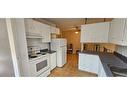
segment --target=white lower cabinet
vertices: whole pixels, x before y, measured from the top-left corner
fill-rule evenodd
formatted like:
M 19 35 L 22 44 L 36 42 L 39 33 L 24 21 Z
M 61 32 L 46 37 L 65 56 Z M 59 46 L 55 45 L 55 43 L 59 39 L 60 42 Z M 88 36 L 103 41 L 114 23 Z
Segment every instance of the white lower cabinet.
M 98 69 L 99 57 L 97 55 L 83 54 L 79 54 L 79 67 L 78 65 L 79 70 L 81 70 L 93 73 L 97 74 L 98 73 Z
M 100 60 L 98 67 L 98 77 L 107 77 L 107 76 L 103 67 L 101 62 Z
M 103 67 L 104 66 L 102 66 L 100 75 L 97 76 L 102 77 L 107 77 L 106 73 Z
M 56 66 L 57 62 L 56 64 L 56 52 L 52 53 L 50 55 L 50 70 L 53 70 Z
M 107 76 L 101 62 L 98 55 L 86 54 L 81 54 L 80 52 L 79 56 L 79 60 L 78 69 L 80 70 L 89 72 L 94 73 L 98 75 L 98 77 L 106 77 Z

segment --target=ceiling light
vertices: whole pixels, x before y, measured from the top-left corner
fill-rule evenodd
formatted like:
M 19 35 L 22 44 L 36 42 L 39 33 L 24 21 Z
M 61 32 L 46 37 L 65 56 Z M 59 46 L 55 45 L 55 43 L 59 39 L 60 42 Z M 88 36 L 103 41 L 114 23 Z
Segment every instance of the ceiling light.
M 78 34 L 80 32 L 75 32 L 75 34 Z

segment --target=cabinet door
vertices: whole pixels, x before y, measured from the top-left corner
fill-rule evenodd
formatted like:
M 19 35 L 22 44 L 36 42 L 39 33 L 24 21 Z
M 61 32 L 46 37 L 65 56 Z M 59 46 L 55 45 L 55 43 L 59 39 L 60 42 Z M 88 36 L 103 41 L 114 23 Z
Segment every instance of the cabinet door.
M 87 26 L 86 25 L 82 25 L 81 28 L 81 35 L 80 42 L 93 42 L 94 41 L 92 35 L 93 31 L 89 32 L 85 30 L 87 30 Z
M 113 19 L 112 23 L 111 21 L 111 26 L 110 30 L 111 28 L 109 35 L 109 40 L 110 42 L 115 44 L 122 45 L 123 43 L 124 32 L 125 26 L 125 19 L 117 18 L 115 19 Z
M 101 69 L 100 77 L 107 77 L 106 73 L 103 67 L 103 65 Z
M 52 53 L 51 55 L 50 53 L 50 69 L 53 70 L 56 66 L 56 53 Z
M 98 77 L 107 77 L 106 73 L 102 65 L 103 65 L 100 60 L 98 67 Z
M 101 76 L 102 64 L 100 60 L 99 59 L 98 71 L 98 77 L 102 77 Z
M 79 54 L 79 69 L 81 70 L 90 72 L 95 73 L 97 74 L 98 72 L 98 65 L 99 61 L 98 60 L 98 56 L 94 55 L 84 54 Z
M 25 19 L 26 34 L 28 36 L 33 35 L 35 31 L 34 30 L 33 20 L 31 19 Z
M 52 26 L 51 26 L 50 30 L 51 28 L 51 33 L 56 34 L 60 34 L 60 29 Z
M 55 34 L 56 32 L 54 31 L 56 31 L 55 27 L 51 26 L 50 29 L 51 29 L 51 33 Z
M 126 46 L 127 46 L 127 18 L 126 20 L 125 29 L 123 39 L 123 45 Z
M 50 27 L 50 26 L 43 24 L 42 29 L 42 34 L 44 38 L 43 37 L 42 42 L 51 42 Z
M 98 69 L 99 61 L 99 57 L 95 55 L 91 55 L 93 56 L 90 56 L 92 61 L 90 65 L 90 70 L 93 74 L 94 73 L 98 74 Z
M 107 43 L 108 41 L 109 26 L 111 24 L 109 22 L 106 22 L 102 23 L 90 24 L 81 26 L 81 42 L 92 43 L 90 42 L 95 43 Z
M 94 32 L 92 36 L 93 36 L 93 40 L 96 42 L 107 43 L 108 41 L 109 25 L 111 24 L 108 22 L 104 22 L 106 23 L 99 23 L 94 26 L 95 30 L 94 28 Z
M 87 60 L 88 56 L 84 54 L 79 54 L 79 62 L 78 66 L 79 64 L 78 69 L 81 70 L 90 72 L 90 67 L 89 69 L 90 65 L 89 62 L 90 64 L 89 60 L 88 58 Z
M 109 40 L 110 43 L 115 43 L 115 36 L 114 38 L 115 32 L 113 30 L 114 26 L 113 22 L 114 24 L 114 21 L 111 21 L 110 26 L 109 37 L 108 36 Z
M 42 27 L 42 23 L 41 23 L 37 21 L 35 21 L 33 20 L 34 31 L 36 34 L 37 35 L 42 36 L 42 32 L 41 27 Z
M 25 19 L 25 23 L 26 31 L 27 36 L 42 36 L 41 29 L 41 23 L 37 21 L 35 21 L 31 19 Z
M 56 34 L 60 34 L 60 29 L 58 28 L 56 28 Z

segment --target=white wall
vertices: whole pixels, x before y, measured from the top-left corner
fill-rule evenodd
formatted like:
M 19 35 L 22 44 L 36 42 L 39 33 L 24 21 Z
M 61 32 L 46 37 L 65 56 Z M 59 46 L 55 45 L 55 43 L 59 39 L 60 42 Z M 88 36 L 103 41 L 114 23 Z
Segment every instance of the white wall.
M 116 52 L 117 52 L 127 57 L 127 46 L 117 46 L 116 48 Z
M 13 76 L 14 77 L 15 76 L 14 73 L 13 63 L 11 53 L 9 42 L 8 34 L 7 29 L 6 22 L 4 18 L 1 18 L 0 21 L 0 77 L 9 77 Z

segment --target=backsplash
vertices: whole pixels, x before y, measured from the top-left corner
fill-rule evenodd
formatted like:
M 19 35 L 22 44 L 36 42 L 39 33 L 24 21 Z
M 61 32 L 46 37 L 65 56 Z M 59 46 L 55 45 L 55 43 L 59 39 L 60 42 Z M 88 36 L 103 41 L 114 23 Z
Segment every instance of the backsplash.
M 116 52 L 115 50 L 114 55 L 115 55 L 125 62 L 126 64 L 127 62 L 127 46 L 118 46 L 117 44 L 116 48 Z
M 127 46 L 116 46 L 116 52 L 120 53 L 122 55 L 127 57 Z
M 48 49 L 49 47 L 48 48 L 48 43 L 43 43 L 41 39 L 27 39 L 28 51 L 30 51 L 32 47 L 33 48 L 35 49 L 33 50 L 39 51 L 41 49 Z

